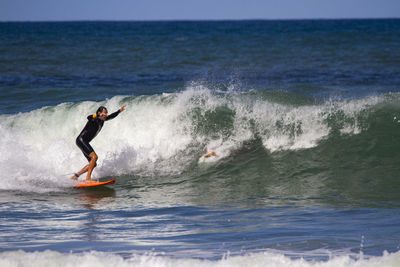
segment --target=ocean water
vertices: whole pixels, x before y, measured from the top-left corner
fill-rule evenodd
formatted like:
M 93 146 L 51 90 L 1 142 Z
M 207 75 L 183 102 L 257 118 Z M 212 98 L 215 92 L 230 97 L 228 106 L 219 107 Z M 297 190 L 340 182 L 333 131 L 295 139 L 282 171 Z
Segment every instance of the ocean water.
M 348 266 L 400 266 L 400 19 L 386 20 L 348 20 L 153 22 L 82 22 L 0 23 L 0 266 Z M 101 132 L 91 143 L 99 157 L 93 176 L 97 179 L 116 178 L 115 185 L 94 189 L 75 189 L 69 177 L 87 163 L 74 140 L 86 123 L 86 117 L 103 104 L 112 112 L 127 104 L 126 110 L 113 120 L 106 122 Z M 203 153 L 215 150 L 217 157 L 203 158 Z

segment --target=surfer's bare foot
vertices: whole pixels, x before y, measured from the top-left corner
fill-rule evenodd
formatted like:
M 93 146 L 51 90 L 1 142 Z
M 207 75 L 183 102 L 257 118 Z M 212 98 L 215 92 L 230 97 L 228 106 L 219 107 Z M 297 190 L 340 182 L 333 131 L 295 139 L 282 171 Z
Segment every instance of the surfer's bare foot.
M 77 180 L 79 176 L 79 175 L 75 173 L 74 175 L 70 177 L 70 179 L 75 180 Z
M 96 183 L 98 182 L 95 180 L 90 179 L 86 179 L 85 183 L 89 184 Z

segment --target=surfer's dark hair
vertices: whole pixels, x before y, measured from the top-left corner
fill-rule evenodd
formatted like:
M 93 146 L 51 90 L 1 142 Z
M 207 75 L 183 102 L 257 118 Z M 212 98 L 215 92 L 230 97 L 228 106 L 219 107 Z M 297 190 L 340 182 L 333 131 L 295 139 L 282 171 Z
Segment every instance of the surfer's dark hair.
M 100 106 L 97 111 L 96 114 L 102 113 L 101 112 L 105 109 L 107 112 L 107 108 L 103 106 Z

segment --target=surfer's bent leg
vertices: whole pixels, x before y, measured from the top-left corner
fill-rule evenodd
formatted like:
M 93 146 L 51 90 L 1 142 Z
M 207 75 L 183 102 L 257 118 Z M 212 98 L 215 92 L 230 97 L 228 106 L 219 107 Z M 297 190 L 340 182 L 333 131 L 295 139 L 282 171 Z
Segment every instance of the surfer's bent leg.
M 97 165 L 96 163 L 97 159 L 97 155 L 95 154 L 94 150 L 90 145 L 89 143 L 84 140 L 81 136 L 78 136 L 76 140 L 76 144 L 80 149 L 84 155 L 87 159 L 89 163 L 73 176 L 70 178 L 76 180 L 78 177 L 84 173 L 89 171 L 89 170 L 91 166 L 90 164 L 93 158 L 94 159 L 95 158 L 94 162 L 94 166 L 91 169 L 90 176 L 88 172 L 89 179 L 86 180 L 91 180 L 91 174 L 93 170 Z M 90 155 L 93 153 L 95 155 Z
M 92 181 L 91 176 L 92 173 L 94 168 L 98 165 L 96 164 L 98 157 L 96 153 L 94 152 L 93 152 L 89 155 L 91 159 L 88 166 L 88 171 L 86 179 L 87 183 L 88 181 Z

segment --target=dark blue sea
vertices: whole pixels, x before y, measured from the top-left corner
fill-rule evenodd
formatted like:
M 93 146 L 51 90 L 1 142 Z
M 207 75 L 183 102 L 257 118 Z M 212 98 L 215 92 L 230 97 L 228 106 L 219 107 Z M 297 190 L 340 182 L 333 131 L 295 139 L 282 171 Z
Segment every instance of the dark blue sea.
M 134 22 L 1 22 L 0 29 L 0 266 L 336 266 L 400 266 L 400 19 L 365 20 L 200 21 Z M 112 113 L 125 104 L 127 108 L 114 119 L 106 122 L 102 130 L 91 143 L 99 157 L 93 177 L 100 180 L 117 179 L 114 185 L 91 189 L 76 189 L 70 177 L 88 162 L 74 142 L 90 115 L 102 104 Z M 216 156 L 202 157 L 207 152 L 214 152 Z

